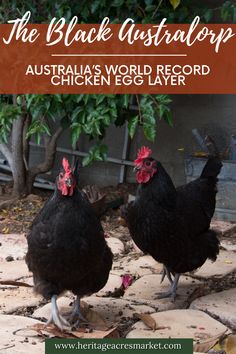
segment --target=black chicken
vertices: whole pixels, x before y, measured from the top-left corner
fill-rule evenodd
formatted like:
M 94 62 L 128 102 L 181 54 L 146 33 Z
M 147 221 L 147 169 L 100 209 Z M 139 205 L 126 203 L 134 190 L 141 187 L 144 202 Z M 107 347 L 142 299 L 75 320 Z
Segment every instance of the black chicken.
M 89 295 L 98 291 L 106 284 L 112 264 L 113 255 L 105 240 L 102 227 L 91 206 L 84 194 L 80 192 L 76 185 L 75 171 L 72 171 L 67 160 L 64 158 L 62 163 L 63 169 L 57 178 L 55 191 L 51 198 L 48 200 L 33 222 L 31 228 L 28 238 L 28 251 L 26 256 L 26 260 L 29 270 L 33 272 L 35 291 L 40 294 L 46 299 L 51 299 L 52 307 L 52 312 L 47 324 L 53 323 L 63 330 L 63 325 L 69 325 L 66 319 L 60 316 L 56 301 L 58 296 L 65 290 L 70 290 L 77 296 L 71 316 L 71 321 L 75 321 L 76 317 L 82 318 L 80 311 L 80 298 L 85 295 Z
M 149 148 L 143 147 L 139 150 L 137 159 L 135 161 L 136 178 L 139 185 L 135 201 L 132 202 L 125 206 L 121 212 L 122 216 L 125 220 L 131 235 L 137 245 L 143 252 L 148 253 L 156 260 L 164 265 L 163 279 L 166 274 L 171 283 L 171 289 L 166 293 L 160 294 L 159 298 L 168 297 L 175 298 L 178 281 L 181 273 L 190 272 L 202 266 L 208 258 L 215 262 L 219 249 L 219 242 L 214 231 L 210 229 L 210 222 L 215 210 L 217 187 L 217 176 L 221 170 L 222 164 L 218 157 L 209 157 L 200 177 L 194 181 L 178 188 L 174 186 L 171 179 L 159 161 L 157 161 L 151 157 L 152 152 Z M 172 281 L 171 275 L 174 275 L 174 281 Z

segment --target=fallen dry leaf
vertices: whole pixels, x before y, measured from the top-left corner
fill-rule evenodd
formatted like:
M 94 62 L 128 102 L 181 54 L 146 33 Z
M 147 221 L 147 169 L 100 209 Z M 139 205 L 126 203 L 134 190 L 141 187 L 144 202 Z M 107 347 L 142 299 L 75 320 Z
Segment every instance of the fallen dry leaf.
M 4 227 L 2 230 L 2 233 L 7 234 L 9 233 L 9 228 L 8 227 Z
M 223 352 L 229 354 L 235 354 L 236 352 L 236 336 L 231 334 L 227 336 L 225 336 L 219 340 L 219 342 L 212 348 L 212 352 Z
M 50 337 L 65 338 L 118 338 L 119 336 L 116 327 L 110 329 L 105 331 L 91 330 L 85 328 L 81 328 L 77 330 L 73 331 L 69 329 L 62 331 L 59 329 L 54 325 L 48 325 L 40 323 L 36 323 L 36 324 L 18 330 L 13 334 L 15 334 L 20 331 L 29 330 L 35 331 L 39 335 L 44 338 L 50 336 Z M 28 333 L 27 336 L 29 336 Z
M 195 157 L 207 157 L 208 155 L 209 154 L 203 151 L 196 151 L 198 152 L 194 152 L 192 155 Z
M 157 329 L 157 325 L 155 320 L 152 316 L 148 314 L 144 314 L 134 313 L 134 316 L 139 319 L 143 321 L 144 324 L 148 327 L 153 330 L 156 330 Z
M 33 287 L 33 286 L 24 282 L 17 281 L 11 280 L 3 280 L 5 281 L 0 280 L 0 285 L 7 285 L 18 286 L 29 287 Z
M 193 350 L 194 348 L 194 352 L 199 352 L 206 353 L 212 348 L 219 342 L 221 338 L 223 338 L 227 330 L 217 336 L 211 337 L 206 340 L 202 340 L 204 341 L 194 343 Z
M 229 354 L 236 354 L 236 335 L 229 335 L 226 340 L 226 345 L 225 343 L 226 349 L 226 353 Z
M 73 336 L 67 331 L 63 331 L 63 333 L 60 329 L 53 325 L 48 325 L 40 323 L 36 323 L 36 324 L 27 327 L 26 329 L 32 330 L 37 332 L 40 336 L 44 337 L 48 337 L 48 333 L 49 334 L 54 337 L 61 338 L 73 338 Z

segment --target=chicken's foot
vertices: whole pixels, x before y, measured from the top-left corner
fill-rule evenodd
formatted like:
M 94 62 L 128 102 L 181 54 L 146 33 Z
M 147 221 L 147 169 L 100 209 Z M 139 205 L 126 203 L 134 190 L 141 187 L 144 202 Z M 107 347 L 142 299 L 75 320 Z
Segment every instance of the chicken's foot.
M 161 284 L 164 280 L 166 275 L 168 279 L 171 285 L 172 285 L 173 281 L 172 278 L 171 273 L 168 268 L 164 265 L 163 264 L 162 277 L 160 282 Z
M 75 328 L 79 327 L 81 321 L 85 323 L 89 323 L 88 322 L 84 316 L 82 315 L 81 310 L 80 298 L 81 297 L 77 296 L 75 301 L 74 302 L 72 312 L 70 315 L 69 319 L 70 323 L 72 323 Z M 76 319 L 76 323 L 75 321 Z
M 174 281 L 173 281 L 169 291 L 162 293 L 160 293 L 157 297 L 157 299 L 168 298 L 169 296 L 172 300 L 173 301 L 175 300 L 177 287 L 180 276 L 180 274 L 176 273 L 174 279 Z
M 57 295 L 53 295 L 51 299 L 51 306 L 52 304 L 51 312 L 50 316 L 46 324 L 46 326 L 52 323 L 52 324 L 56 325 L 62 332 L 64 330 L 64 326 L 69 327 L 70 327 L 70 325 L 63 316 L 60 315 L 59 310 L 57 304 Z

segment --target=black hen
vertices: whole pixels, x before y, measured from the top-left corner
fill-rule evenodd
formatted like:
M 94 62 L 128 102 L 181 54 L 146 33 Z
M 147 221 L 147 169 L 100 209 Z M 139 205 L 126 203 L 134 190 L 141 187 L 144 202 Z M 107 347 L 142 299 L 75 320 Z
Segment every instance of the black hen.
M 71 169 L 67 160 L 63 158 L 63 170 L 57 178 L 55 191 L 51 198 L 48 200 L 33 222 L 28 238 L 28 251 L 26 257 L 26 262 L 29 268 L 33 273 L 35 290 L 46 299 L 51 299 L 52 303 L 52 312 L 48 322 L 56 324 L 62 330 L 64 325 L 68 325 L 68 323 L 59 313 L 56 302 L 57 296 L 66 290 L 70 290 L 77 296 L 71 316 L 72 321 L 77 316 L 82 317 L 80 313 L 80 298 L 98 291 L 106 284 L 112 264 L 112 253 L 106 243 L 102 227 L 91 206 L 87 199 L 76 186 L 76 179 Z
M 127 205 L 122 211 L 122 215 L 125 220 L 131 235 L 137 245 L 143 252 L 148 253 L 156 260 L 164 265 L 164 276 L 166 273 L 171 283 L 170 291 L 159 296 L 159 298 L 166 297 L 170 297 L 175 298 L 178 281 L 181 273 L 189 272 L 201 267 L 208 258 L 215 262 L 219 249 L 219 242 L 214 231 L 209 229 L 211 219 L 214 213 L 216 200 L 215 199 L 217 191 L 217 176 L 221 170 L 222 164 L 220 160 L 216 157 L 209 157 L 200 177 L 194 181 L 176 189 L 171 179 L 159 161 L 157 161 L 150 156 L 152 152 L 149 148 L 143 147 L 139 152 L 135 164 L 137 172 L 136 178 L 139 185 L 135 201 Z M 171 273 L 176 277 L 172 283 Z

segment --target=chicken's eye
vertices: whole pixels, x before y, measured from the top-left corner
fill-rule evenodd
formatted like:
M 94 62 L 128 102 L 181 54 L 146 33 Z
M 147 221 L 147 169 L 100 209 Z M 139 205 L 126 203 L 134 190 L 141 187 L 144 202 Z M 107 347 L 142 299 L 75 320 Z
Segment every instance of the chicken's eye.
M 150 167 L 151 166 L 151 162 L 150 161 L 146 161 L 145 164 L 146 167 Z

